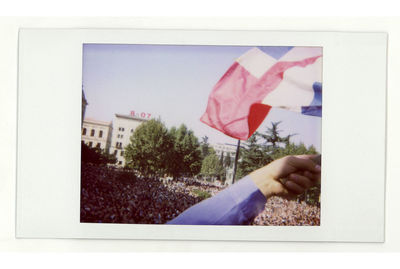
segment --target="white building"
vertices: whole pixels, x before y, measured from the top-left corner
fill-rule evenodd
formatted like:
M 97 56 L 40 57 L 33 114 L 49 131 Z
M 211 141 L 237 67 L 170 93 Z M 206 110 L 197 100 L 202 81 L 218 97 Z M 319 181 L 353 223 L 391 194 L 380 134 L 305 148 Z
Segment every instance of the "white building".
M 90 147 L 96 147 L 104 150 L 109 151 L 111 140 L 112 126 L 110 122 L 105 122 L 92 119 L 84 119 L 82 129 L 82 141 Z
M 115 114 L 115 117 L 113 121 L 113 130 L 111 138 L 111 144 L 109 152 L 110 154 L 114 154 L 117 158 L 117 165 L 121 166 L 125 165 L 124 153 L 124 149 L 130 142 L 130 138 L 136 128 L 142 123 L 149 120 L 147 118 L 128 115 Z
M 217 156 L 220 157 L 223 151 L 224 153 L 224 158 L 229 153 L 232 159 L 232 157 L 234 158 L 236 153 L 237 145 L 225 143 L 216 143 L 218 144 L 211 145 L 215 151 Z

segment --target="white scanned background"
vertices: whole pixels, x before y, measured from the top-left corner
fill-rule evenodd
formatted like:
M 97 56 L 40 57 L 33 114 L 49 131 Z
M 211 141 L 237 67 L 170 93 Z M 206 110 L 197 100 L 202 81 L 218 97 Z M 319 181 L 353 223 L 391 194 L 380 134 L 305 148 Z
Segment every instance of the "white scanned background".
M 4 221 L 0 222 L 0 248 L 19 250 L 51 250 L 49 249 L 83 251 L 88 249 L 95 250 L 189 250 L 286 250 L 343 250 L 378 250 L 386 251 L 399 249 L 400 234 L 397 229 L 400 219 L 397 215 L 400 203 L 396 193 L 400 186 L 396 179 L 399 174 L 399 170 L 396 166 L 396 154 L 399 144 L 395 138 L 400 129 L 394 118 L 398 108 L 394 102 L 398 94 L 396 90 L 400 86 L 399 80 L 395 75 L 395 70 L 399 68 L 399 53 L 393 49 L 400 45 L 399 32 L 400 21 L 396 19 L 299 19 L 233 19 L 206 21 L 197 19 L 189 21 L 180 19 L 148 20 L 144 19 L 98 19 L 94 18 L 76 19 L 61 19 L 7 18 L 2 19 L 0 29 L 3 39 L 0 52 L 2 60 L 0 68 L 2 74 L 0 91 L 2 103 L 1 108 L 1 131 L 1 147 L 6 153 L 1 161 L 2 173 L 0 203 L 0 208 Z M 191 241 L 95 240 L 75 240 L 15 239 L 15 187 L 16 155 L 15 151 L 16 139 L 16 122 L 17 40 L 19 27 L 81 27 L 162 28 L 195 28 L 242 29 L 326 31 L 372 31 L 389 33 L 388 94 L 388 134 L 386 202 L 386 242 L 382 244 L 366 243 L 292 243 L 270 242 L 217 242 Z M 365 109 L 372 110 L 375 104 L 369 104 Z M 368 167 L 373 171 L 373 167 Z

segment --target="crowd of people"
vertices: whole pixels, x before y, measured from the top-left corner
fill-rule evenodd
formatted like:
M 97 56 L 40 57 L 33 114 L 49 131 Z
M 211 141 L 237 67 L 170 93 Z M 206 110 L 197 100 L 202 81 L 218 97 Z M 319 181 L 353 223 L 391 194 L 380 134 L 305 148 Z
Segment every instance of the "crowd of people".
M 221 184 L 218 184 L 218 182 L 208 182 L 205 180 L 198 180 L 187 178 L 179 178 L 172 181 L 169 181 L 167 185 L 166 183 L 165 185 L 170 191 L 175 192 L 180 192 L 196 196 L 195 190 L 199 190 L 207 192 L 212 196 L 216 194 L 224 188 Z
M 264 210 L 253 220 L 253 225 L 283 226 L 313 226 L 320 225 L 320 207 L 314 205 L 310 205 L 303 201 L 299 202 L 294 200 L 289 200 L 276 196 L 275 196 L 268 199 Z
M 161 224 L 173 219 L 186 209 L 202 200 L 200 198 L 190 195 L 190 191 L 184 191 L 177 186 L 165 186 L 162 181 L 156 179 L 135 177 L 128 180 L 122 180 L 118 177 L 121 172 L 116 169 L 89 165 L 82 165 L 81 172 L 81 222 L 110 223 Z
M 101 166 L 82 164 L 81 173 L 81 222 L 98 223 L 124 223 L 147 224 L 163 224 L 173 219 L 188 208 L 204 199 L 198 195 L 196 191 L 207 192 L 213 196 L 226 187 L 215 183 L 192 179 L 184 178 L 177 180 L 163 180 L 131 176 L 130 178 L 120 177 L 124 172 L 118 169 Z M 278 197 L 273 197 L 268 199 L 265 209 L 253 221 L 252 225 L 320 225 L 320 207 L 309 205 L 303 202 L 291 201 Z

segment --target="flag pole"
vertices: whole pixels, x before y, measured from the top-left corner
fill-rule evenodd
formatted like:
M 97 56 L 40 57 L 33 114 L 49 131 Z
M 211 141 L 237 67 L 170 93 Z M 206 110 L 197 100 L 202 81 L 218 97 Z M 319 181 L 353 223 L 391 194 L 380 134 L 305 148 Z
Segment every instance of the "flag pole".
M 240 147 L 240 139 L 238 139 L 238 142 L 236 152 L 234 166 L 233 176 L 232 181 L 232 185 L 235 181 L 237 167 L 237 164 L 239 155 Z

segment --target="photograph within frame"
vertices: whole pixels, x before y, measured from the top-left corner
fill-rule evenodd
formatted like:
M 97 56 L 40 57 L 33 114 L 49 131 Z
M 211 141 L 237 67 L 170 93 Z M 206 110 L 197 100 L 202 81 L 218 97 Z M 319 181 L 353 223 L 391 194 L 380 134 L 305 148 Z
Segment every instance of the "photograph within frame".
M 16 238 L 80 238 L 113 239 L 266 241 L 385 242 L 385 123 L 387 63 L 387 33 L 264 31 L 162 30 L 59 29 L 21 29 L 19 33 L 18 96 L 18 141 L 16 227 Z M 323 47 L 324 114 L 322 126 L 322 173 L 321 218 L 320 226 L 188 225 L 157 225 L 98 223 L 80 223 L 81 164 L 82 94 L 82 45 L 89 44 L 136 44 L 185 45 L 292 46 Z M 374 104 L 374 109 L 366 109 L 365 104 Z M 88 107 L 95 104 L 91 99 Z M 368 155 L 364 150 L 368 144 Z M 226 68 L 232 65 L 231 61 Z
M 296 226 L 320 226 L 320 181 L 316 180 L 311 188 L 296 195 L 285 185 L 287 181 L 278 181 L 292 194 L 290 198 L 277 195 L 257 198 L 260 192 L 246 177 L 251 172 L 285 156 L 305 154 L 319 154 L 321 145 L 322 89 L 322 47 L 294 47 L 280 46 L 258 47 L 236 46 L 174 45 L 83 44 L 81 170 L 81 198 L 80 223 L 189 224 Z M 243 208 L 250 208 L 250 212 L 243 215 Z M 226 219 L 219 217 L 227 214 L 234 216 Z M 237 191 L 241 194 L 232 198 Z

